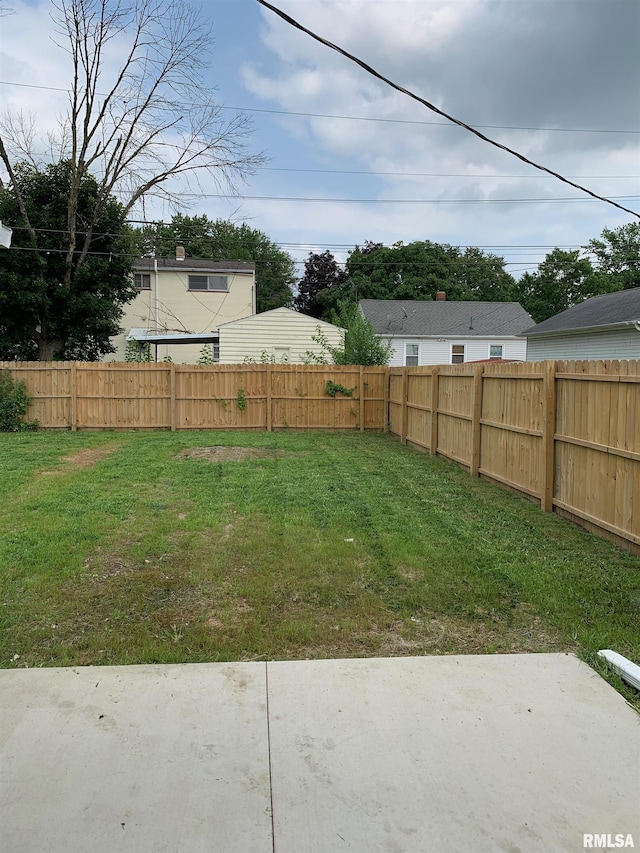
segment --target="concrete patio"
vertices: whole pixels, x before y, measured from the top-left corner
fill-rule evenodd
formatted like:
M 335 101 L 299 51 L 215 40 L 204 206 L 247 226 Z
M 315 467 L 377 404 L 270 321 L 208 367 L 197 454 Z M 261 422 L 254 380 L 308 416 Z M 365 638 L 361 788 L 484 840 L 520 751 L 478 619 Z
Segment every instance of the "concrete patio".
M 542 654 L 105 667 L 0 670 L 0 850 L 4 853 L 212 853 L 333 853 L 337 851 L 409 853 L 549 853 L 585 850 L 584 834 L 630 835 L 640 848 L 640 718 L 604 680 L 570 654 Z

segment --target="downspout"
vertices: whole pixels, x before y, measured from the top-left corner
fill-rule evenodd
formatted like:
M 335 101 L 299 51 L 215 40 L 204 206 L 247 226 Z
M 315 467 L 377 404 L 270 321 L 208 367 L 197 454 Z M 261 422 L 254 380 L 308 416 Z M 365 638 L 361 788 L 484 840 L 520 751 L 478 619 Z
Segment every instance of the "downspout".
M 598 651 L 598 656 L 604 658 L 610 665 L 622 678 L 626 682 L 640 692 L 640 666 L 630 661 L 618 653 L 608 649 Z M 636 328 L 640 325 L 640 321 L 636 324 Z
M 640 332 L 640 320 L 638 320 L 634 322 L 634 327 L 636 331 Z

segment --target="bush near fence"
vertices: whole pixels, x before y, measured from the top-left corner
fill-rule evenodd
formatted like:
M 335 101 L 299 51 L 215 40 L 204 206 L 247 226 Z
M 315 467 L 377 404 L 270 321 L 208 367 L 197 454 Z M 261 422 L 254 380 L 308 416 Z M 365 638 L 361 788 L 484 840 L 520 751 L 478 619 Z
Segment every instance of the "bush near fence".
M 98 429 L 386 429 L 406 443 L 465 465 L 471 475 L 493 480 L 539 501 L 542 509 L 562 514 L 640 554 L 640 361 L 549 361 L 526 363 L 493 363 L 401 368 L 318 365 L 201 365 L 94 363 L 0 363 L 25 382 L 32 401 L 28 415 L 45 428 Z M 326 394 L 327 381 L 353 392 L 350 396 Z

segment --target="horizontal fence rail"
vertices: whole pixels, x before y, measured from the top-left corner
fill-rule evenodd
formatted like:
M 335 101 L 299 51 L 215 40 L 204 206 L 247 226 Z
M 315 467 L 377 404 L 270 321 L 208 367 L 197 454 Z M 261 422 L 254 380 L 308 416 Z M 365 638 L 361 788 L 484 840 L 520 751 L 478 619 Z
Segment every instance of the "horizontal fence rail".
M 544 511 L 555 511 L 640 553 L 640 361 L 549 361 L 525 363 L 489 363 L 400 368 L 323 365 L 200 365 L 101 363 L 0 363 L 25 382 L 32 399 L 28 418 L 37 418 L 43 428 L 100 429 L 316 429 L 389 430 L 403 442 L 462 464 L 472 476 L 482 476 L 537 500 Z
M 602 535 L 640 552 L 640 361 L 550 361 L 544 362 L 447 365 L 389 369 L 389 430 L 407 443 L 465 465 L 472 476 L 483 476 L 536 499 L 544 511 L 556 511 Z
M 251 429 L 270 430 L 282 428 L 305 429 L 384 429 L 386 425 L 388 371 L 386 367 L 279 365 L 178 365 L 171 363 L 19 362 L 0 364 L 0 368 L 8 368 L 14 377 L 24 380 L 32 400 L 28 417 L 39 421 L 41 428 L 102 429 Z

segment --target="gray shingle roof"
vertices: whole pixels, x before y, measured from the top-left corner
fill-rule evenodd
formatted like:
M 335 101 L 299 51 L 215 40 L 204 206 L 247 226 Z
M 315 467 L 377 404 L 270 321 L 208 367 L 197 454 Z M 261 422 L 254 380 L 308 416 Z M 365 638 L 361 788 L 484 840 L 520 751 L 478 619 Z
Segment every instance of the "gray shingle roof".
M 567 331 L 577 331 L 581 329 L 592 329 L 601 326 L 607 327 L 622 324 L 627 324 L 640 321 L 640 287 L 629 290 L 614 292 L 593 297 L 546 320 L 524 331 L 524 335 L 530 337 Z
M 371 323 L 376 334 L 419 337 L 424 336 L 457 336 L 470 337 L 518 335 L 532 324 L 532 317 L 517 302 L 427 301 L 393 300 L 379 300 L 365 299 L 358 302 L 363 313 Z
M 255 262 L 226 259 L 220 260 L 214 259 L 186 258 L 183 262 L 171 257 L 157 257 L 158 270 L 176 270 L 222 272 L 255 272 Z M 135 270 L 149 271 L 154 269 L 154 259 L 150 257 L 137 258 L 134 265 Z

